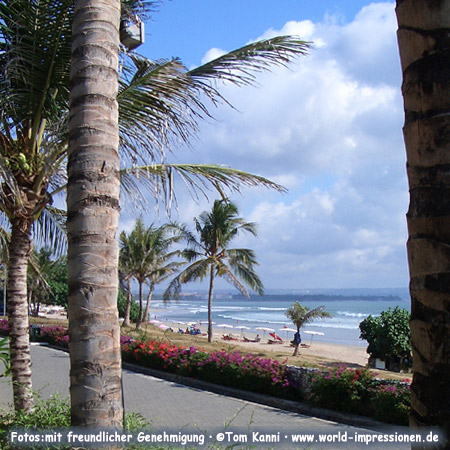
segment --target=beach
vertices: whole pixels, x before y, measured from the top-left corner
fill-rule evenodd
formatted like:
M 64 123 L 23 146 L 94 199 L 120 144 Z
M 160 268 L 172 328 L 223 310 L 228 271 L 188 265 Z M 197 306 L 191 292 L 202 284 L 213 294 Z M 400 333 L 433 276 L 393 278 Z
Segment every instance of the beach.
M 267 333 L 251 331 L 239 332 L 233 329 L 231 334 L 228 329 L 224 328 L 213 327 L 213 341 L 221 343 L 223 348 L 228 351 L 232 350 L 246 351 L 256 354 L 260 353 L 272 355 L 277 359 L 287 358 L 288 362 L 294 363 L 299 360 L 304 360 L 321 365 L 325 365 L 337 363 L 344 363 L 350 366 L 366 367 L 369 356 L 366 351 L 366 347 L 354 345 L 348 345 L 316 341 L 314 335 L 313 339 L 304 334 L 298 357 L 292 357 L 294 348 L 289 345 L 294 333 L 278 332 L 278 336 L 282 337 L 283 343 L 269 345 L 268 341 L 273 338 Z M 192 337 L 198 341 L 200 347 L 207 339 L 207 326 L 203 324 L 198 327 L 202 333 Z M 180 325 L 176 322 L 168 322 L 164 324 L 173 329 L 176 334 Z M 243 340 L 244 336 L 249 340 L 254 340 L 258 334 L 260 338 L 260 342 L 247 342 Z M 165 334 L 170 340 L 174 333 L 165 331 Z M 223 339 L 224 334 L 226 336 L 231 335 L 234 340 L 227 340 Z M 158 331 L 157 325 L 152 327 Z
M 370 315 L 376 317 L 383 311 L 396 306 L 403 308 L 409 308 L 409 302 L 398 298 L 384 297 L 379 297 L 375 300 L 371 297 L 353 297 L 347 298 L 339 296 L 333 297 L 324 296 L 314 300 L 309 297 L 300 299 L 302 306 L 312 309 L 322 306 L 331 314 L 331 318 L 317 319 L 302 326 L 302 343 L 309 344 L 313 335 L 312 344 L 323 343 L 351 346 L 367 347 L 367 342 L 359 338 L 360 332 L 358 324 Z M 248 299 L 241 299 L 230 295 L 215 299 L 212 308 L 212 321 L 219 334 L 227 333 L 251 335 L 259 333 L 262 338 L 265 333 L 260 329 L 265 328 L 276 332 L 281 338 L 292 340 L 294 333 L 286 333 L 285 328 L 293 328 L 293 325 L 286 316 L 286 311 L 292 304 L 296 296 L 285 296 L 269 295 L 262 297 L 252 297 Z M 172 322 L 174 330 L 185 329 L 187 324 L 192 322 L 198 324 L 205 332 L 208 318 L 207 301 L 204 297 L 184 297 L 179 300 L 165 303 L 159 300 L 154 300 L 151 305 L 150 318 L 159 320 L 164 323 Z M 268 338 L 268 331 L 264 336 Z

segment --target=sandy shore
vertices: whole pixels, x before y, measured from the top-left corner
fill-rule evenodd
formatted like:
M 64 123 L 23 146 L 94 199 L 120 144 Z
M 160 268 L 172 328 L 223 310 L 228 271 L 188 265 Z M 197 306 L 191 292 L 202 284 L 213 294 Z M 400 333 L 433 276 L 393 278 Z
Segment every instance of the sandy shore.
M 303 343 L 308 344 L 300 347 L 299 357 L 306 357 L 311 360 L 316 360 L 319 362 L 341 362 L 353 366 L 359 366 L 363 367 L 367 365 L 369 356 L 366 351 L 366 347 L 337 344 L 312 341 L 308 338 L 303 340 Z M 213 340 L 220 342 L 229 347 L 238 347 L 247 348 L 253 353 L 257 353 L 258 351 L 271 352 L 278 355 L 285 354 L 289 359 L 293 359 L 292 355 L 294 349 L 290 345 L 290 341 L 293 337 L 293 333 L 289 334 L 287 340 L 285 333 L 280 333 L 284 342 L 280 344 L 269 344 L 267 340 L 272 339 L 267 333 L 259 333 L 261 340 L 260 342 L 244 342 L 243 337 L 252 340 L 256 338 L 256 332 L 248 331 L 241 333 L 237 330 L 232 330 L 232 336 L 237 340 L 223 340 L 223 334 L 227 335 L 230 330 L 221 328 L 213 328 Z M 175 332 L 180 328 L 186 329 L 186 325 L 182 325 L 175 323 L 166 322 L 165 324 L 172 327 Z M 207 326 L 201 324 L 200 328 L 203 333 L 198 339 L 206 339 Z

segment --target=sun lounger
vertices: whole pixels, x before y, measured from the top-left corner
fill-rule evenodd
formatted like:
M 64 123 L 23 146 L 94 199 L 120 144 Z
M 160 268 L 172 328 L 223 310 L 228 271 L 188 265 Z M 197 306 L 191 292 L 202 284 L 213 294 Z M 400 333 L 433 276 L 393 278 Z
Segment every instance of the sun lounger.
M 222 339 L 224 340 L 231 341 L 236 341 L 240 340 L 236 337 L 230 334 L 226 335 L 222 335 Z
M 255 343 L 260 342 L 261 339 L 258 337 L 252 340 L 249 339 L 244 336 L 243 339 L 244 342 L 253 342 Z
M 269 333 L 269 335 L 274 339 L 269 339 L 268 343 L 271 344 L 280 344 L 284 343 L 282 339 L 275 333 Z

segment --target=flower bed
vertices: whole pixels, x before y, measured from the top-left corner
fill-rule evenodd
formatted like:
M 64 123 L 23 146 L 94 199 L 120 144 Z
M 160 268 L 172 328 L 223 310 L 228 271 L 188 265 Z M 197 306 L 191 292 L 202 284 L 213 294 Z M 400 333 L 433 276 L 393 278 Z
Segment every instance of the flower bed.
M 313 403 L 319 406 L 346 412 L 354 413 L 371 417 L 384 422 L 402 425 L 408 425 L 410 404 L 410 395 L 409 384 L 405 382 L 384 383 L 374 378 L 373 374 L 367 368 L 354 370 L 347 368 L 344 364 L 326 372 L 317 372 L 311 375 L 311 379 L 309 399 Z
M 146 367 L 165 371 L 222 385 L 294 400 L 305 400 L 315 405 L 331 409 L 368 416 L 384 422 L 402 425 L 407 425 L 410 406 L 410 396 L 409 383 L 379 380 L 367 368 L 354 370 L 342 365 L 328 371 L 313 370 L 300 375 L 284 364 L 274 360 L 261 358 L 251 354 L 242 355 L 237 352 L 229 353 L 222 351 L 210 353 L 195 347 L 186 348 L 163 342 L 152 340 L 135 340 L 126 336 L 121 336 L 121 343 L 123 360 Z M 32 338 L 67 348 L 69 339 L 67 328 L 52 326 L 42 326 Z M 7 333 L 9 328 L 6 320 L 0 320 L 0 333 Z
M 195 347 L 185 348 L 156 341 L 134 341 L 122 346 L 123 359 L 143 366 L 166 371 L 219 384 L 251 391 L 293 399 L 300 399 L 302 396 L 295 383 L 289 380 L 285 366 L 277 361 L 258 357 L 250 354 L 243 356 L 237 352 L 229 353 L 222 351 L 209 353 Z

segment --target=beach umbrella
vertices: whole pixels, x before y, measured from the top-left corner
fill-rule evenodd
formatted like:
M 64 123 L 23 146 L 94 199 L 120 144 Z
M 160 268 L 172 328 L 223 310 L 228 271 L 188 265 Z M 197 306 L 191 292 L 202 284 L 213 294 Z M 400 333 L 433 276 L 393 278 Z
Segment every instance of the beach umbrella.
M 154 319 L 153 319 L 149 321 L 149 323 L 157 325 L 157 324 L 161 324 L 162 322 L 158 320 Z
M 311 336 L 310 345 L 312 344 L 312 340 L 314 335 L 319 335 L 323 336 L 324 334 L 323 332 L 311 331 L 303 331 L 303 333 L 308 334 L 312 335 Z
M 255 329 L 258 330 L 265 332 L 264 333 L 264 337 L 265 335 L 266 330 L 268 332 L 274 332 L 275 330 L 271 328 L 263 327 L 259 327 Z
M 241 325 L 243 326 L 237 326 L 234 328 L 242 330 L 241 331 L 241 336 L 243 332 L 245 330 L 250 330 L 250 327 L 245 326 Z
M 158 328 L 162 330 L 166 330 L 170 328 L 169 327 L 161 323 L 162 324 L 158 325 Z
M 217 325 L 218 328 L 222 328 L 224 329 L 223 332 L 225 332 L 225 328 L 235 328 L 231 325 L 227 324 L 221 324 Z
M 295 332 L 293 333 L 297 332 L 297 330 L 292 328 L 289 328 L 285 326 L 286 327 L 284 327 L 278 330 L 281 331 L 286 331 L 287 335 L 285 336 L 288 337 L 288 332 Z

